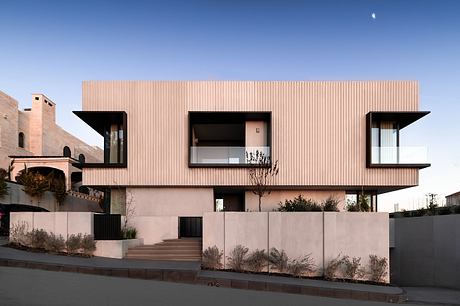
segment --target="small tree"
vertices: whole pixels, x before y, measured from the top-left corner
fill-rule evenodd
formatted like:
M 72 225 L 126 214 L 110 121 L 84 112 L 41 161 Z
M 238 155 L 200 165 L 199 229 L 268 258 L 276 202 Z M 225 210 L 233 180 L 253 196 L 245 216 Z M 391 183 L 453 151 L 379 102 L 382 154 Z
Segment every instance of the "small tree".
M 253 165 L 253 167 L 250 167 L 248 171 L 249 177 L 250 182 L 252 186 L 252 192 L 258 196 L 258 204 L 259 212 L 261 211 L 262 197 L 271 193 L 270 187 L 273 181 L 274 177 L 278 175 L 279 169 L 277 160 L 273 165 L 271 162 L 270 157 L 265 156 L 263 152 L 256 151 L 256 153 L 246 153 L 247 163 Z
M 23 191 L 27 194 L 40 200 L 43 194 L 50 189 L 50 184 L 48 178 L 43 175 L 34 172 L 27 169 L 27 167 L 24 167 L 24 170 L 21 171 L 21 174 L 16 177 L 16 181 L 24 186 Z
M 426 195 L 427 209 L 430 215 L 435 215 L 436 213 L 436 209 L 438 206 L 437 198 L 437 194 L 431 193 L 427 193 Z

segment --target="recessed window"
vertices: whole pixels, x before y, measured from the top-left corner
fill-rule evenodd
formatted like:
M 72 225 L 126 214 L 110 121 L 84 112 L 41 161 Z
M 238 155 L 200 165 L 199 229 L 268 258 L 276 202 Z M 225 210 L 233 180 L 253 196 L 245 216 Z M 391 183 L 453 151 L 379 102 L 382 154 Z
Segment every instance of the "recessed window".
M 84 164 L 86 159 L 84 154 L 79 154 L 78 159 L 81 164 Z
M 39 97 L 35 97 L 35 100 L 39 100 Z
M 71 151 L 69 147 L 68 146 L 64 146 L 63 151 L 63 156 L 66 157 L 71 157 Z
M 20 132 L 18 136 L 18 145 L 20 148 L 24 148 L 25 146 L 25 137 L 24 133 Z

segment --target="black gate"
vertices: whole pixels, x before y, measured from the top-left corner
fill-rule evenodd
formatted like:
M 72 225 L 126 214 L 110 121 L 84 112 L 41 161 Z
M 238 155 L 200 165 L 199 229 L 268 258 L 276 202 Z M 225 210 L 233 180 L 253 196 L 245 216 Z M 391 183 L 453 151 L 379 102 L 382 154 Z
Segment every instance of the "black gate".
M 202 237 L 202 217 L 180 217 L 179 220 L 179 231 L 180 235 L 179 238 L 192 237 Z
M 117 240 L 121 239 L 121 214 L 94 214 L 94 240 Z

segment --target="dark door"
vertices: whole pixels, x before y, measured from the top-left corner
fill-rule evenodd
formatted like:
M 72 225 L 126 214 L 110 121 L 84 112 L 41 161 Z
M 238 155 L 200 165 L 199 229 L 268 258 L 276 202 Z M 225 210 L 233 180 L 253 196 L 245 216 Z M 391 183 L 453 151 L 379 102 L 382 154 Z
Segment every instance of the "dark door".
M 194 237 L 199 238 L 197 237 L 202 237 L 202 217 L 180 217 L 179 220 L 179 238 Z

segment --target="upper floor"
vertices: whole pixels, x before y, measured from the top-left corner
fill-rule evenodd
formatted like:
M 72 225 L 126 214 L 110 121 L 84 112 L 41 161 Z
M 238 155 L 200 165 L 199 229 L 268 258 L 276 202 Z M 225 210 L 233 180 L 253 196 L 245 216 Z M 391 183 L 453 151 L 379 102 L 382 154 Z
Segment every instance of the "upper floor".
M 429 112 L 419 112 L 418 83 L 411 81 L 333 81 L 329 82 L 283 81 L 89 81 L 83 83 L 83 111 L 75 113 L 102 135 L 104 146 L 104 163 L 87 165 L 83 175 L 84 184 L 95 185 L 178 186 L 244 186 L 249 184 L 245 167 L 251 166 L 248 157 L 256 152 L 261 152 L 271 160 L 278 160 L 280 168 L 275 185 L 287 187 L 369 188 L 381 192 L 417 185 L 419 169 L 429 165 L 425 149 L 400 147 L 401 130 Z

